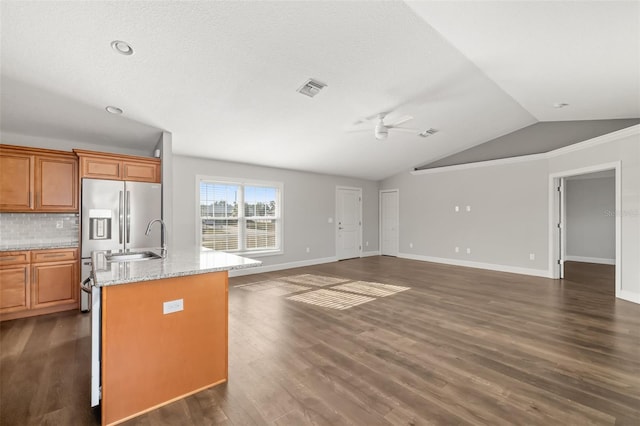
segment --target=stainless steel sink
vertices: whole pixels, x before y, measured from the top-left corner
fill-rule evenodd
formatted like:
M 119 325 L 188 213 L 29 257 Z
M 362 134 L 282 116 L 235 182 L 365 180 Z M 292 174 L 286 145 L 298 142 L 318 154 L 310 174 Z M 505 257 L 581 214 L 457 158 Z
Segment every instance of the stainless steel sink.
M 144 252 L 138 252 L 116 253 L 110 254 L 106 256 L 107 261 L 114 262 L 119 262 L 140 261 L 147 260 L 160 259 L 162 256 L 150 251 L 146 251 Z

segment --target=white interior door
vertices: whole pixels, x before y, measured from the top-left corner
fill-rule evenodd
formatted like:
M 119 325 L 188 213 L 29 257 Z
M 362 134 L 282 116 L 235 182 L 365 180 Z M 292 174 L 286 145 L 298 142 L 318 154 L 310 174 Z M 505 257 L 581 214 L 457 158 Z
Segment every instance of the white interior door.
M 337 188 L 337 200 L 336 207 L 337 211 L 336 218 L 337 233 L 336 244 L 336 255 L 339 260 L 360 257 L 361 247 L 361 199 L 361 189 L 357 188 Z
M 380 201 L 381 205 L 380 209 L 381 233 L 381 255 L 397 256 L 398 252 L 399 238 L 398 232 L 399 218 L 399 199 L 397 190 L 381 191 L 380 196 Z

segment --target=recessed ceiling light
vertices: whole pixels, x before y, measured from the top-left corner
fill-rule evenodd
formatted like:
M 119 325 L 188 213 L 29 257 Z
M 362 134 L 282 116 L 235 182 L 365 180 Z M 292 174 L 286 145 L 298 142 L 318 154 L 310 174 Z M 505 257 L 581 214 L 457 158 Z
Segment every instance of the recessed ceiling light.
M 111 46 L 114 50 L 120 54 L 125 55 L 132 55 L 134 52 L 133 48 L 126 42 L 117 40 L 111 42 Z
M 109 113 L 118 115 L 123 113 L 123 110 L 120 108 L 113 106 L 108 106 L 104 109 Z
M 567 103 L 555 103 L 554 102 L 553 107 L 558 109 L 563 108 L 569 106 L 569 104 Z

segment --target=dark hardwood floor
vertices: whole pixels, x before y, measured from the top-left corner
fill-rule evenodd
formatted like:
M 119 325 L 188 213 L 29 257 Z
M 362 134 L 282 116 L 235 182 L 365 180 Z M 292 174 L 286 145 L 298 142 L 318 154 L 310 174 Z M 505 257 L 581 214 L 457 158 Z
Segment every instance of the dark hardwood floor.
M 601 274 L 582 269 L 577 280 L 560 281 L 384 257 L 373 257 L 231 279 L 229 297 L 229 382 L 130 420 L 127 425 L 303 425 L 307 424 L 362 425 L 486 424 L 491 425 L 638 425 L 640 417 L 640 305 L 614 299 L 613 284 L 607 285 Z M 0 325 L 0 425 L 98 425 L 97 415 L 89 408 L 90 348 L 88 315 L 71 312 L 5 322 Z M 405 291 L 342 311 L 286 300 L 287 296 L 243 289 L 239 285 L 298 274 L 314 274 L 412 287 Z

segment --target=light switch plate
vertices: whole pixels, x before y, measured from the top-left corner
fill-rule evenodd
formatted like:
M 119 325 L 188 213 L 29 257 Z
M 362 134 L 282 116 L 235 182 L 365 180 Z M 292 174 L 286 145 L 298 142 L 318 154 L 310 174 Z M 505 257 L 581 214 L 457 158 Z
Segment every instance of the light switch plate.
M 177 312 L 185 310 L 184 309 L 184 304 L 183 299 L 179 299 L 175 300 L 169 301 L 163 303 L 163 314 L 168 314 Z

